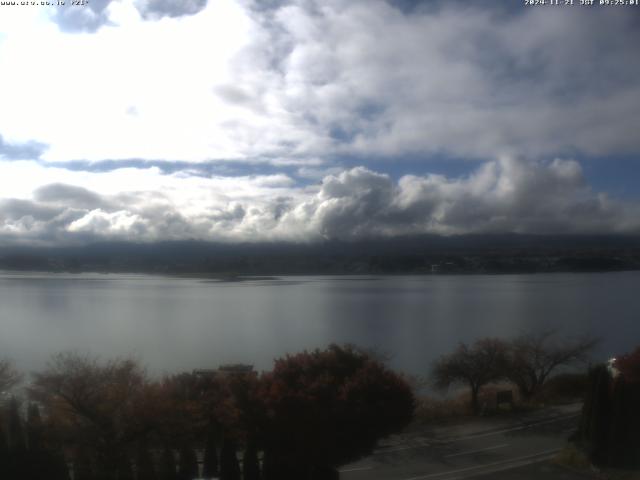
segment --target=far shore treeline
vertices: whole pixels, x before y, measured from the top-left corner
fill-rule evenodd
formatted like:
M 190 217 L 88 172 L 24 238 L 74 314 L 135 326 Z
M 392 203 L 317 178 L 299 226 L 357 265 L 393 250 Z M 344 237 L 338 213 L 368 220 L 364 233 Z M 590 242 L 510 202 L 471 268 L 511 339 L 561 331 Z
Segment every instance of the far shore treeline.
M 307 274 L 395 274 L 580 272 L 640 270 L 640 237 L 603 235 L 487 235 L 446 236 L 429 235 L 350 241 L 329 240 L 315 243 L 249 242 L 232 244 L 189 241 L 146 243 L 132 243 L 114 242 L 54 247 L 20 245 L 0 247 L 0 269 L 30 271 L 75 272 L 124 272 L 221 276 Z

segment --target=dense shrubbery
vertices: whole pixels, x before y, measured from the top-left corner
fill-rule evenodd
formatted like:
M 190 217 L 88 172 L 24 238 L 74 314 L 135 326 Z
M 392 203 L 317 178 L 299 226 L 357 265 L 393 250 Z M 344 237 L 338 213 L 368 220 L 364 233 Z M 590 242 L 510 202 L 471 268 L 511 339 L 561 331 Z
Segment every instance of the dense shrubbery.
M 336 467 L 370 452 L 378 439 L 402 429 L 413 418 L 414 398 L 408 383 L 369 355 L 355 348 L 332 345 L 328 349 L 302 353 L 277 360 L 273 371 L 260 375 L 252 371 L 231 369 L 178 374 L 158 381 L 151 380 L 137 362 L 127 359 L 101 362 L 94 358 L 67 353 L 55 356 L 46 369 L 35 374 L 28 391 L 31 402 L 26 420 L 15 400 L 10 402 L 0 423 L 0 479 L 42 479 L 44 470 L 52 480 L 68 479 L 67 462 L 73 468 L 75 480 L 192 480 L 200 470 L 195 450 L 202 452 L 202 472 L 205 477 L 219 476 L 220 480 L 269 480 L 337 478 Z M 6 382 L 0 369 L 0 388 L 9 389 L 20 379 L 5 361 Z M 238 454 L 241 450 L 244 467 L 242 476 Z
M 640 346 L 633 353 L 620 356 L 610 366 L 600 365 L 591 369 L 589 376 L 589 389 L 583 410 L 579 431 L 574 440 L 587 454 L 590 460 L 598 465 L 640 468 L 640 386 Z
M 409 385 L 400 377 L 358 350 L 333 346 L 325 351 L 307 352 L 278 360 L 273 371 L 265 376 L 263 396 L 266 403 L 268 418 L 265 443 L 267 447 L 265 451 L 275 471 L 268 479 L 333 478 L 331 469 L 369 453 L 378 439 L 400 430 L 411 421 L 414 407 L 414 399 Z
M 52 480 L 68 480 L 69 474 L 63 453 L 59 446 L 46 437 L 46 433 L 40 417 L 39 408 L 34 404 L 28 404 L 26 421 L 20 413 L 21 406 L 16 399 L 12 398 L 2 411 L 2 417 L 5 428 L 0 425 L 0 478 L 7 479 L 33 480 L 45 478 Z

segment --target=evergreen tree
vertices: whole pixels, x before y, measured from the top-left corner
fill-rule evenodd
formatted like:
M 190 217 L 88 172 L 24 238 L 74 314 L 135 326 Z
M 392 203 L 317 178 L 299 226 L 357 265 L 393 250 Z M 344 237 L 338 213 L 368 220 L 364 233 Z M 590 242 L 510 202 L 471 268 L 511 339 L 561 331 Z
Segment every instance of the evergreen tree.
M 30 402 L 27 412 L 26 432 L 28 477 L 37 480 L 46 478 L 48 480 L 69 480 L 69 471 L 64 455 L 47 444 L 45 436 L 45 429 L 41 418 L 39 406 Z
M 243 458 L 243 480 L 260 480 L 260 470 L 258 456 L 258 452 L 254 442 L 250 441 L 247 446 L 244 453 Z
M 225 437 L 222 447 L 220 457 L 220 480 L 240 480 L 240 469 L 236 453 L 236 446 L 234 441 L 230 437 Z
M 19 454 L 23 454 L 26 450 L 25 434 L 24 431 L 22 418 L 20 416 L 20 406 L 18 400 L 13 396 L 9 404 L 8 421 L 9 444 L 11 455 Z
M 67 462 L 63 454 L 59 452 L 50 449 L 47 453 L 47 459 L 48 473 L 47 480 L 69 480 L 70 478 Z
M 44 449 L 43 430 L 42 422 L 38 405 L 30 402 L 27 412 L 27 442 L 29 451 L 41 451 Z
M 27 459 L 26 463 L 28 470 L 28 478 L 38 479 L 46 477 L 50 472 L 47 463 L 48 458 L 44 444 L 42 423 L 37 405 L 33 404 L 29 404 L 27 412 L 26 436 L 27 444 Z
M 159 474 L 158 476 L 160 480 L 177 480 L 176 466 L 174 454 L 172 449 L 165 447 L 163 450 L 159 464 Z
M 0 423 L 0 478 L 8 478 L 9 474 L 9 459 L 10 459 L 8 443 L 7 444 L 6 435 L 3 427 Z
M 211 478 L 219 474 L 219 470 L 218 455 L 216 447 L 215 437 L 212 431 L 210 429 L 206 438 L 204 453 L 203 468 L 203 478 Z
M 130 459 L 126 454 L 122 454 L 118 460 L 118 463 L 116 471 L 116 478 L 119 480 L 134 480 L 134 476 Z
M 192 480 L 198 477 L 198 464 L 195 452 L 190 446 L 185 444 L 180 450 L 179 457 L 179 467 L 178 480 Z
M 280 455 L 274 454 L 273 450 L 266 449 L 264 453 L 262 465 L 262 480 L 297 480 L 304 477 L 290 461 L 288 462 Z
M 601 365 L 592 369 L 590 373 L 590 389 L 583 408 L 579 432 L 573 438 L 587 453 L 591 461 L 598 465 L 636 469 L 640 467 L 640 414 L 637 409 L 640 404 L 640 381 L 635 381 L 633 376 L 621 374 L 614 377 L 605 365 Z
M 275 463 L 275 456 L 266 448 L 263 454 L 262 469 L 262 480 L 278 480 L 277 470 L 277 466 Z
M 146 442 L 141 442 L 138 448 L 136 459 L 137 480 L 156 480 L 157 476 L 156 475 L 152 457 L 146 444 Z
M 73 472 L 74 480 L 94 480 L 95 478 L 92 459 L 91 458 L 86 450 L 80 447 L 76 452 L 74 459 L 73 466 Z
M 10 401 L 8 413 L 9 452 L 8 471 L 8 478 L 22 478 L 29 475 L 29 466 L 28 462 L 23 421 L 20 415 L 20 404 L 14 396 Z

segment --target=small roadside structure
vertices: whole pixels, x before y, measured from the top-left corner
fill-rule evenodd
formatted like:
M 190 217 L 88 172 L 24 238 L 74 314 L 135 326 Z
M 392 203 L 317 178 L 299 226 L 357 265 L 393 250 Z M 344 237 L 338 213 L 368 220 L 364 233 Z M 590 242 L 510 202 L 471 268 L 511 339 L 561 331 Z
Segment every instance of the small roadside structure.
M 514 399 L 512 390 L 504 390 L 496 392 L 496 409 L 500 409 L 501 405 L 509 405 L 510 409 L 514 409 Z
M 226 364 L 220 366 L 216 369 L 194 369 L 192 372 L 194 376 L 203 378 L 222 377 L 233 375 L 240 375 L 249 374 L 254 371 L 253 365 L 245 364 Z

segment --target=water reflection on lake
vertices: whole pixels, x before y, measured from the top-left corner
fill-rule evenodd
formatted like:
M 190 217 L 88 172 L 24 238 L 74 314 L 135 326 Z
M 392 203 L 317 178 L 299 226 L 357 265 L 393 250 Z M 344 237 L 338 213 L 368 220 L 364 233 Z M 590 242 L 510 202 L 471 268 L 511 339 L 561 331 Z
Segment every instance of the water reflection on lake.
M 209 367 L 231 362 L 253 363 L 258 369 L 269 369 L 274 357 L 335 342 L 350 342 L 367 347 L 376 347 L 393 354 L 392 366 L 413 374 L 425 373 L 434 357 L 450 351 L 460 341 L 468 342 L 483 336 L 511 336 L 528 331 L 556 329 L 567 335 L 592 334 L 604 337 L 597 354 L 603 357 L 629 350 L 640 343 L 640 272 L 593 274 L 508 275 L 447 276 L 327 277 L 321 276 L 248 279 L 244 281 L 218 281 L 138 275 L 4 273 L 0 273 L 0 356 L 12 357 L 22 370 L 42 368 L 51 352 L 70 349 L 107 356 L 134 354 L 154 372 Z

